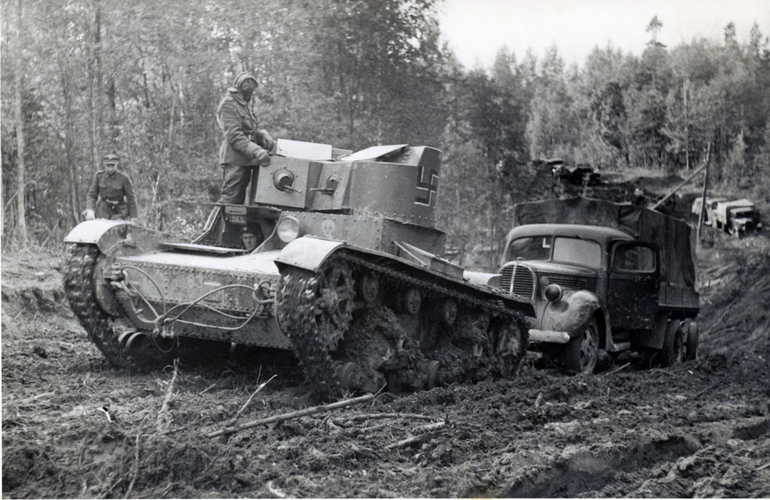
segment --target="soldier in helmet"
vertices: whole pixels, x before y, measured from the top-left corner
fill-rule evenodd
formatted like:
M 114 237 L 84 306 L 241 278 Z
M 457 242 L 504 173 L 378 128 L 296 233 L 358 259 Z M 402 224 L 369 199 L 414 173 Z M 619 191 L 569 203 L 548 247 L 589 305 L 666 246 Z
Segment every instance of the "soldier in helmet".
M 223 170 L 223 181 L 219 203 L 236 204 L 244 204 L 246 192 L 254 167 L 270 165 L 269 152 L 274 152 L 275 142 L 266 130 L 258 129 L 258 121 L 248 105 L 258 85 L 256 78 L 248 73 L 240 73 L 217 108 L 217 121 L 224 135 L 219 154 L 219 162 Z
M 260 227 L 253 228 L 248 226 L 244 226 L 242 230 L 242 240 L 243 248 L 249 252 L 253 251 L 255 249 L 264 241 L 264 237 Z
M 95 218 L 117 220 L 121 219 L 136 222 L 138 216 L 136 200 L 133 185 L 128 175 L 118 169 L 119 158 L 116 153 L 112 152 L 105 155 L 102 160 L 103 170 L 97 171 L 87 195 L 87 208 L 84 213 L 87 221 Z

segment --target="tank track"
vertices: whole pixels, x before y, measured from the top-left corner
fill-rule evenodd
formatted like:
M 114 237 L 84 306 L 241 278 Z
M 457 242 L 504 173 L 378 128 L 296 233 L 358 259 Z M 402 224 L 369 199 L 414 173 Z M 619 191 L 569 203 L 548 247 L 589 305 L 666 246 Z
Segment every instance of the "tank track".
M 333 359 L 333 354 L 352 322 L 352 300 L 347 301 L 338 321 L 329 321 L 325 314 L 323 297 L 319 295 L 319 282 L 328 265 L 348 268 L 342 273 L 352 276 L 355 272 L 365 270 L 381 276 L 396 288 L 413 287 L 420 289 L 426 303 L 445 298 L 457 299 L 463 313 L 456 321 L 477 324 L 482 319 L 484 333 L 482 338 L 474 339 L 484 344 L 486 356 L 476 353 L 477 363 L 471 367 L 461 366 L 469 357 L 469 353 L 454 345 L 448 359 L 455 358 L 453 365 L 444 367 L 443 384 L 458 381 L 474 381 L 493 376 L 508 377 L 514 375 L 525 353 L 528 340 L 526 323 L 520 313 L 507 309 L 501 302 L 484 300 L 390 268 L 350 254 L 339 254 L 332 259 L 317 273 L 291 267 L 283 272 L 276 298 L 276 312 L 279 323 L 291 341 L 306 378 L 316 396 L 323 400 L 336 399 L 352 386 L 360 389 L 355 374 L 346 373 L 346 362 Z M 422 385 L 418 364 L 427 360 L 420 351 L 405 356 L 410 358 L 392 366 L 397 377 L 410 382 L 414 388 Z M 353 283 L 347 282 L 343 293 L 353 294 Z M 350 384 L 349 376 L 355 380 Z
M 163 363 L 172 359 L 171 349 L 167 352 L 160 349 L 152 340 L 139 343 L 129 351 L 119 342 L 110 317 L 101 308 L 96 299 L 95 292 L 94 273 L 100 253 L 97 246 L 89 244 L 69 244 L 64 264 L 64 290 L 71 308 L 92 341 L 111 364 L 121 367 L 138 367 Z
M 295 354 L 299 360 L 306 378 L 311 385 L 315 394 L 322 400 L 332 399 L 340 395 L 343 389 L 337 377 L 333 376 L 335 366 L 330 354 L 333 337 L 338 337 L 348 325 L 336 325 L 333 331 L 329 331 L 330 324 L 319 324 L 318 318 L 323 317 L 321 300 L 318 296 L 319 276 L 312 272 L 292 267 L 288 272 L 282 275 L 276 298 L 276 314 L 280 325 L 292 342 Z M 324 336 L 315 333 L 325 330 Z

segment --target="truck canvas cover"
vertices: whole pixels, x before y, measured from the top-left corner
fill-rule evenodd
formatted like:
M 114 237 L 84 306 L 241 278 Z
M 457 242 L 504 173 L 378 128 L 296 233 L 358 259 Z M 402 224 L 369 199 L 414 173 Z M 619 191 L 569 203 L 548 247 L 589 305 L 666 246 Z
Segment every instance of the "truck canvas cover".
M 683 221 L 643 207 L 627 204 L 619 204 L 602 200 L 579 197 L 567 199 L 557 199 L 518 204 L 514 208 L 514 226 L 534 224 L 581 224 L 615 228 L 625 232 L 640 241 L 656 245 L 661 251 L 661 277 L 671 292 L 678 289 L 690 298 L 695 287 L 695 248 L 694 235 L 689 225 Z

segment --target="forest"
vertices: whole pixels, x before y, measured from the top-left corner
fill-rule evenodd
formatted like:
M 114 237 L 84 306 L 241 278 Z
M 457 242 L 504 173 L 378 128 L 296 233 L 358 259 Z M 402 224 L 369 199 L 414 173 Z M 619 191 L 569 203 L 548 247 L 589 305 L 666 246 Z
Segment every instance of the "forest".
M 491 68 L 464 68 L 448 49 L 438 21 L 439 0 L 230 0 L 119 1 L 115 0 L 2 0 L 2 250 L 36 247 L 57 250 L 68 231 L 83 219 L 86 192 L 105 152 L 116 151 L 137 189 L 141 224 L 189 238 L 198 233 L 220 191 L 221 171 L 216 161 L 221 135 L 215 119 L 216 107 L 236 74 L 248 70 L 260 81 L 252 104 L 261 124 L 273 137 L 322 143 L 353 150 L 381 144 L 429 145 L 443 150 L 439 227 L 449 234 L 448 243 L 465 261 L 476 245 L 498 246 L 509 228 L 513 204 L 543 197 L 533 186 L 536 160 L 558 157 L 572 164 L 588 164 L 601 171 L 621 172 L 642 169 L 667 173 L 686 172 L 709 160 L 713 184 L 767 204 L 770 197 L 770 51 L 767 38 L 755 23 L 747 40 L 738 40 L 735 25 L 727 19 L 720 44 L 701 38 L 669 48 L 658 41 L 667 20 L 652 18 L 646 28 L 650 40 L 642 54 L 624 53 L 601 41 L 581 65 L 566 65 L 555 46 L 539 57 L 531 51 L 520 62 L 509 48 L 501 47 Z

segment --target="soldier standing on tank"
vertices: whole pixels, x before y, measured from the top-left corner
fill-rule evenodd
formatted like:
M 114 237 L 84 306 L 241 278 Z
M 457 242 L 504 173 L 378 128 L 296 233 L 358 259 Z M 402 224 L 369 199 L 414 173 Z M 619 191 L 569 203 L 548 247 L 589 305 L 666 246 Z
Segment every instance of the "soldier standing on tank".
M 117 154 L 113 152 L 105 155 L 103 159 L 103 170 L 97 171 L 87 195 L 87 207 L 84 213 L 86 220 L 91 220 L 95 218 L 117 220 L 130 220 L 135 223 L 138 217 L 137 206 L 133 185 L 127 174 L 118 170 L 119 158 Z
M 244 204 L 247 188 L 254 167 L 270 165 L 269 153 L 274 152 L 275 142 L 266 130 L 258 129 L 258 121 L 248 105 L 258 85 L 256 78 L 248 73 L 240 73 L 217 108 L 217 122 L 224 135 L 219 154 L 219 162 L 223 170 L 223 181 L 219 203 L 234 204 Z M 255 184 L 257 176 L 253 177 Z

